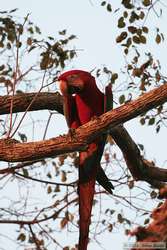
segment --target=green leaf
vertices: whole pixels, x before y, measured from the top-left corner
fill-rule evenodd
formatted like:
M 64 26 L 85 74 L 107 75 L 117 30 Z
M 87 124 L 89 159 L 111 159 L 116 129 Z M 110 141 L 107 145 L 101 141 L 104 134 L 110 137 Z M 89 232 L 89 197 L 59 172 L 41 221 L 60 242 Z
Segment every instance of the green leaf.
M 26 177 L 30 176 L 29 175 L 28 170 L 24 168 L 23 169 L 23 175 Z
M 155 122 L 155 118 L 153 117 L 149 119 L 148 125 L 153 125 Z
M 125 95 L 121 95 L 119 98 L 119 103 L 122 104 L 125 102 Z
M 115 80 L 118 79 L 118 74 L 117 73 L 113 73 L 111 79 L 111 83 L 115 83 Z
M 126 18 L 128 17 L 128 12 L 126 11 L 123 12 L 123 17 Z
M 126 25 L 124 21 L 124 17 L 120 17 L 118 21 L 118 27 L 121 28 L 125 27 L 125 25 Z
M 107 6 L 107 11 L 112 12 L 112 9 L 111 4 L 108 3 Z
M 144 223 L 145 225 L 149 223 L 150 219 L 148 218 L 146 219 L 145 219 Z

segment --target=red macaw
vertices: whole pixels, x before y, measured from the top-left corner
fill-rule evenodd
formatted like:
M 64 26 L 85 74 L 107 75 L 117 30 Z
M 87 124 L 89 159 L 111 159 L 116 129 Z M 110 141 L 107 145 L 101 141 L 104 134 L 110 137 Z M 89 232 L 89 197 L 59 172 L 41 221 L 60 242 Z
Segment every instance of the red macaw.
M 64 112 L 69 129 L 70 128 L 76 128 L 88 122 L 95 116 L 99 116 L 104 113 L 107 109 L 108 101 L 106 96 L 112 94 L 111 88 L 107 88 L 107 95 L 104 95 L 97 87 L 94 77 L 88 72 L 80 70 L 71 70 L 60 75 L 58 79 L 60 83 L 60 89 L 62 93 L 63 97 L 64 105 Z M 94 142 L 90 143 L 87 150 L 79 153 L 79 181 L 78 185 L 79 201 L 79 213 L 80 217 L 79 226 L 79 250 L 86 250 L 88 242 L 89 228 L 90 223 L 92 206 L 95 189 L 95 180 L 97 180 L 108 192 L 112 194 L 113 186 L 105 174 L 100 164 L 100 162 L 103 152 L 105 144 L 106 139 L 106 135 L 101 135 L 103 136 L 98 137 Z

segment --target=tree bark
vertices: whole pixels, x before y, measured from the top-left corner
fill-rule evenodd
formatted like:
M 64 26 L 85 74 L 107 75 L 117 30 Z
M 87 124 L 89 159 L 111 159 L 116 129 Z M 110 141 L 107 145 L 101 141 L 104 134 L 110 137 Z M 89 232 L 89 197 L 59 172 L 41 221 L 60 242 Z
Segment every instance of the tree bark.
M 13 113 L 22 112 L 24 112 L 30 104 L 31 103 L 32 103 L 30 107 L 29 106 L 29 111 L 34 111 L 47 109 L 52 110 L 56 110 L 60 113 L 63 113 L 63 101 L 61 96 L 58 92 L 54 93 L 40 92 L 42 93 L 24 93 L 18 94 L 13 97 L 8 95 L 4 96 L 0 96 L 0 115 L 6 114 L 10 113 L 10 108 L 12 97 L 13 99 Z
M 94 140 L 98 136 L 102 133 L 104 133 L 109 130 L 120 124 L 125 122 L 149 110 L 166 102 L 167 100 L 167 86 L 166 84 L 140 96 L 138 99 L 127 103 L 113 110 L 106 113 L 84 125 L 75 130 L 74 135 L 59 136 L 59 137 L 48 140 L 36 142 L 22 143 L 14 143 L 10 140 L 1 139 L 0 144 L 0 160 L 3 161 L 15 162 L 36 160 L 48 157 L 54 157 L 64 153 L 85 149 L 85 146 Z

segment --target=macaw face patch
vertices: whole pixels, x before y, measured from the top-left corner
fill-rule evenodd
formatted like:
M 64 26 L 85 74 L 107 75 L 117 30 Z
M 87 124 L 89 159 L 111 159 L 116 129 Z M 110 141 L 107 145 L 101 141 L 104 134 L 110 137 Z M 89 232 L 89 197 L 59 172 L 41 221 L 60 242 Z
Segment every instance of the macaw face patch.
M 71 95 L 76 93 L 76 94 L 81 92 L 81 89 L 79 87 L 73 86 L 69 86 L 68 89 L 68 93 L 71 94 Z

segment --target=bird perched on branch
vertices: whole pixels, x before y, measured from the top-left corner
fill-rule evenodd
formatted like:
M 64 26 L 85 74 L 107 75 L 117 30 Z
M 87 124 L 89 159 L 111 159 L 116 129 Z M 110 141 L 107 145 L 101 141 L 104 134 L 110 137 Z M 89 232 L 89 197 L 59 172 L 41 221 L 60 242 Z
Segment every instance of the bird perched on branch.
M 106 86 L 106 93 L 104 94 L 99 90 L 96 84 L 95 78 L 88 72 L 80 70 L 70 70 L 60 75 L 58 79 L 61 92 L 63 96 L 63 101 L 64 113 L 68 127 L 74 129 L 90 121 L 94 116 L 99 116 L 109 110 L 112 102 L 112 93 L 111 86 Z M 80 217 L 79 224 L 79 250 L 86 250 L 88 242 L 90 220 L 94 194 L 95 190 L 95 181 L 97 180 L 100 185 L 111 194 L 114 188 L 112 184 L 107 177 L 100 164 L 101 159 L 103 152 L 106 140 L 106 135 L 103 134 L 99 137 L 89 144 L 87 150 L 79 153 L 79 181 L 78 185 L 79 201 L 79 213 Z

